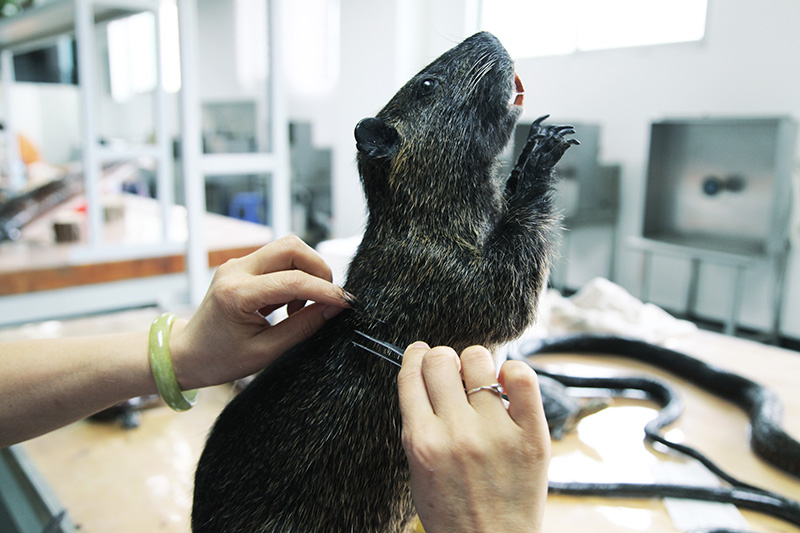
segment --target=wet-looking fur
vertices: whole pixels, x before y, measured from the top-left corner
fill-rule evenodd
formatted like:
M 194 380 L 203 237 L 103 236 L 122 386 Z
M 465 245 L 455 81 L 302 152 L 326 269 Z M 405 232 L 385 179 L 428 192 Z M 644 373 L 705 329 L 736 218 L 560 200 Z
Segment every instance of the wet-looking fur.
M 535 124 L 511 177 L 497 176 L 497 158 L 508 142 L 521 110 L 514 102 L 515 80 L 513 62 L 498 40 L 489 33 L 478 33 L 445 53 L 404 85 L 377 116 L 362 120 L 356 127 L 358 166 L 370 211 L 363 240 L 349 268 L 345 289 L 354 296 L 353 308 L 328 322 L 318 333 L 283 356 L 226 407 L 211 432 L 196 473 L 192 526 L 195 532 L 402 532 L 414 516 L 408 485 L 408 469 L 400 438 L 401 425 L 396 386 L 397 367 L 352 345 L 355 329 L 403 347 L 416 340 L 462 349 L 475 343 L 492 347 L 516 337 L 533 321 L 537 297 L 544 285 L 548 269 L 554 220 L 550 199 L 554 166 L 571 143 L 569 127 Z

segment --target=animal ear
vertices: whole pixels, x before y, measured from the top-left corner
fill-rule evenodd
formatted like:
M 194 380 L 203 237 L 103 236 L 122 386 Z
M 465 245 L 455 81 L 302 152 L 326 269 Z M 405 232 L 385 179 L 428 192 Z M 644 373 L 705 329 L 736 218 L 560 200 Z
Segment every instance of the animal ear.
M 396 129 L 377 118 L 371 117 L 360 120 L 355 128 L 355 132 L 356 145 L 359 152 L 370 158 L 382 158 L 390 156 L 395 152 L 399 144 L 399 135 Z

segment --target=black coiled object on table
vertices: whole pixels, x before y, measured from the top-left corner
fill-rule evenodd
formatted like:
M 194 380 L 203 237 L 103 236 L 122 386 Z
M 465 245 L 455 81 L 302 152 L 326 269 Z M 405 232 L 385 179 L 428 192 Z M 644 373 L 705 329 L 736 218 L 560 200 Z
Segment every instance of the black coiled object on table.
M 782 428 L 782 403 L 775 393 L 752 380 L 706 363 L 683 353 L 634 339 L 602 335 L 579 335 L 555 339 L 548 339 L 525 345 L 514 357 L 530 363 L 531 356 L 550 353 L 599 354 L 627 357 L 668 371 L 736 405 L 747 413 L 751 424 L 751 446 L 755 453 L 779 469 L 800 478 L 800 444 Z M 620 391 L 631 389 L 644 391 L 648 397 L 662 407 L 657 417 L 646 425 L 645 432 L 647 441 L 657 442 L 698 460 L 732 487 L 704 487 L 663 484 L 550 482 L 550 492 L 562 494 L 630 498 L 681 498 L 734 504 L 740 507 L 771 515 L 800 527 L 800 503 L 769 491 L 743 482 L 725 472 L 705 456 L 690 446 L 671 442 L 660 434 L 660 429 L 678 418 L 683 410 L 680 399 L 671 386 L 659 380 L 641 377 L 594 378 L 557 375 L 536 368 L 537 373 L 555 380 L 567 387 L 599 388 Z

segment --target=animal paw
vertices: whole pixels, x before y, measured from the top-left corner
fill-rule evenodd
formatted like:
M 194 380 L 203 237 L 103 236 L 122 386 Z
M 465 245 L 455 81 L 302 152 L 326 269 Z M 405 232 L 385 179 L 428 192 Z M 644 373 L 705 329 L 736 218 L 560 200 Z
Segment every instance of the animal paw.
M 575 127 L 568 125 L 544 125 L 543 121 L 549 117 L 545 115 L 533 122 L 525 145 L 509 180 L 508 187 L 527 189 L 532 187 L 534 183 L 548 181 L 555 166 L 570 146 L 581 144 L 578 140 L 568 136 L 576 133 Z
M 549 116 L 545 115 L 533 122 L 524 148 L 516 166 L 521 166 L 524 174 L 534 174 L 549 173 L 558 162 L 570 146 L 580 144 L 578 140 L 567 136 L 577 133 L 572 125 L 543 125 L 542 122 Z

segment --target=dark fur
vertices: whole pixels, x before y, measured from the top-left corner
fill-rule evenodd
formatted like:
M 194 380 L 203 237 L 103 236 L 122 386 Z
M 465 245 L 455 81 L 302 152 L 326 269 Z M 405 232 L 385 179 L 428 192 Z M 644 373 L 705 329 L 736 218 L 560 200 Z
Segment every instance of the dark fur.
M 351 264 L 345 289 L 354 296 L 353 309 L 340 315 L 265 371 L 224 410 L 213 428 L 196 473 L 193 522 L 195 532 L 403 532 L 414 514 L 407 482 L 408 469 L 400 438 L 401 427 L 396 388 L 397 367 L 351 345 L 355 328 L 402 347 L 416 340 L 449 345 L 459 350 L 476 343 L 493 346 L 516 337 L 532 322 L 537 297 L 544 285 L 549 262 L 552 217 L 550 199 L 553 166 L 573 141 L 564 137 L 572 129 L 535 124 L 517 167 L 508 181 L 495 175 L 496 159 L 509 140 L 520 110 L 508 105 L 514 89 L 514 67 L 506 51 L 492 35 L 481 32 L 453 48 L 411 79 L 375 118 L 365 119 L 356 128 L 359 168 L 370 212 L 364 238 Z

